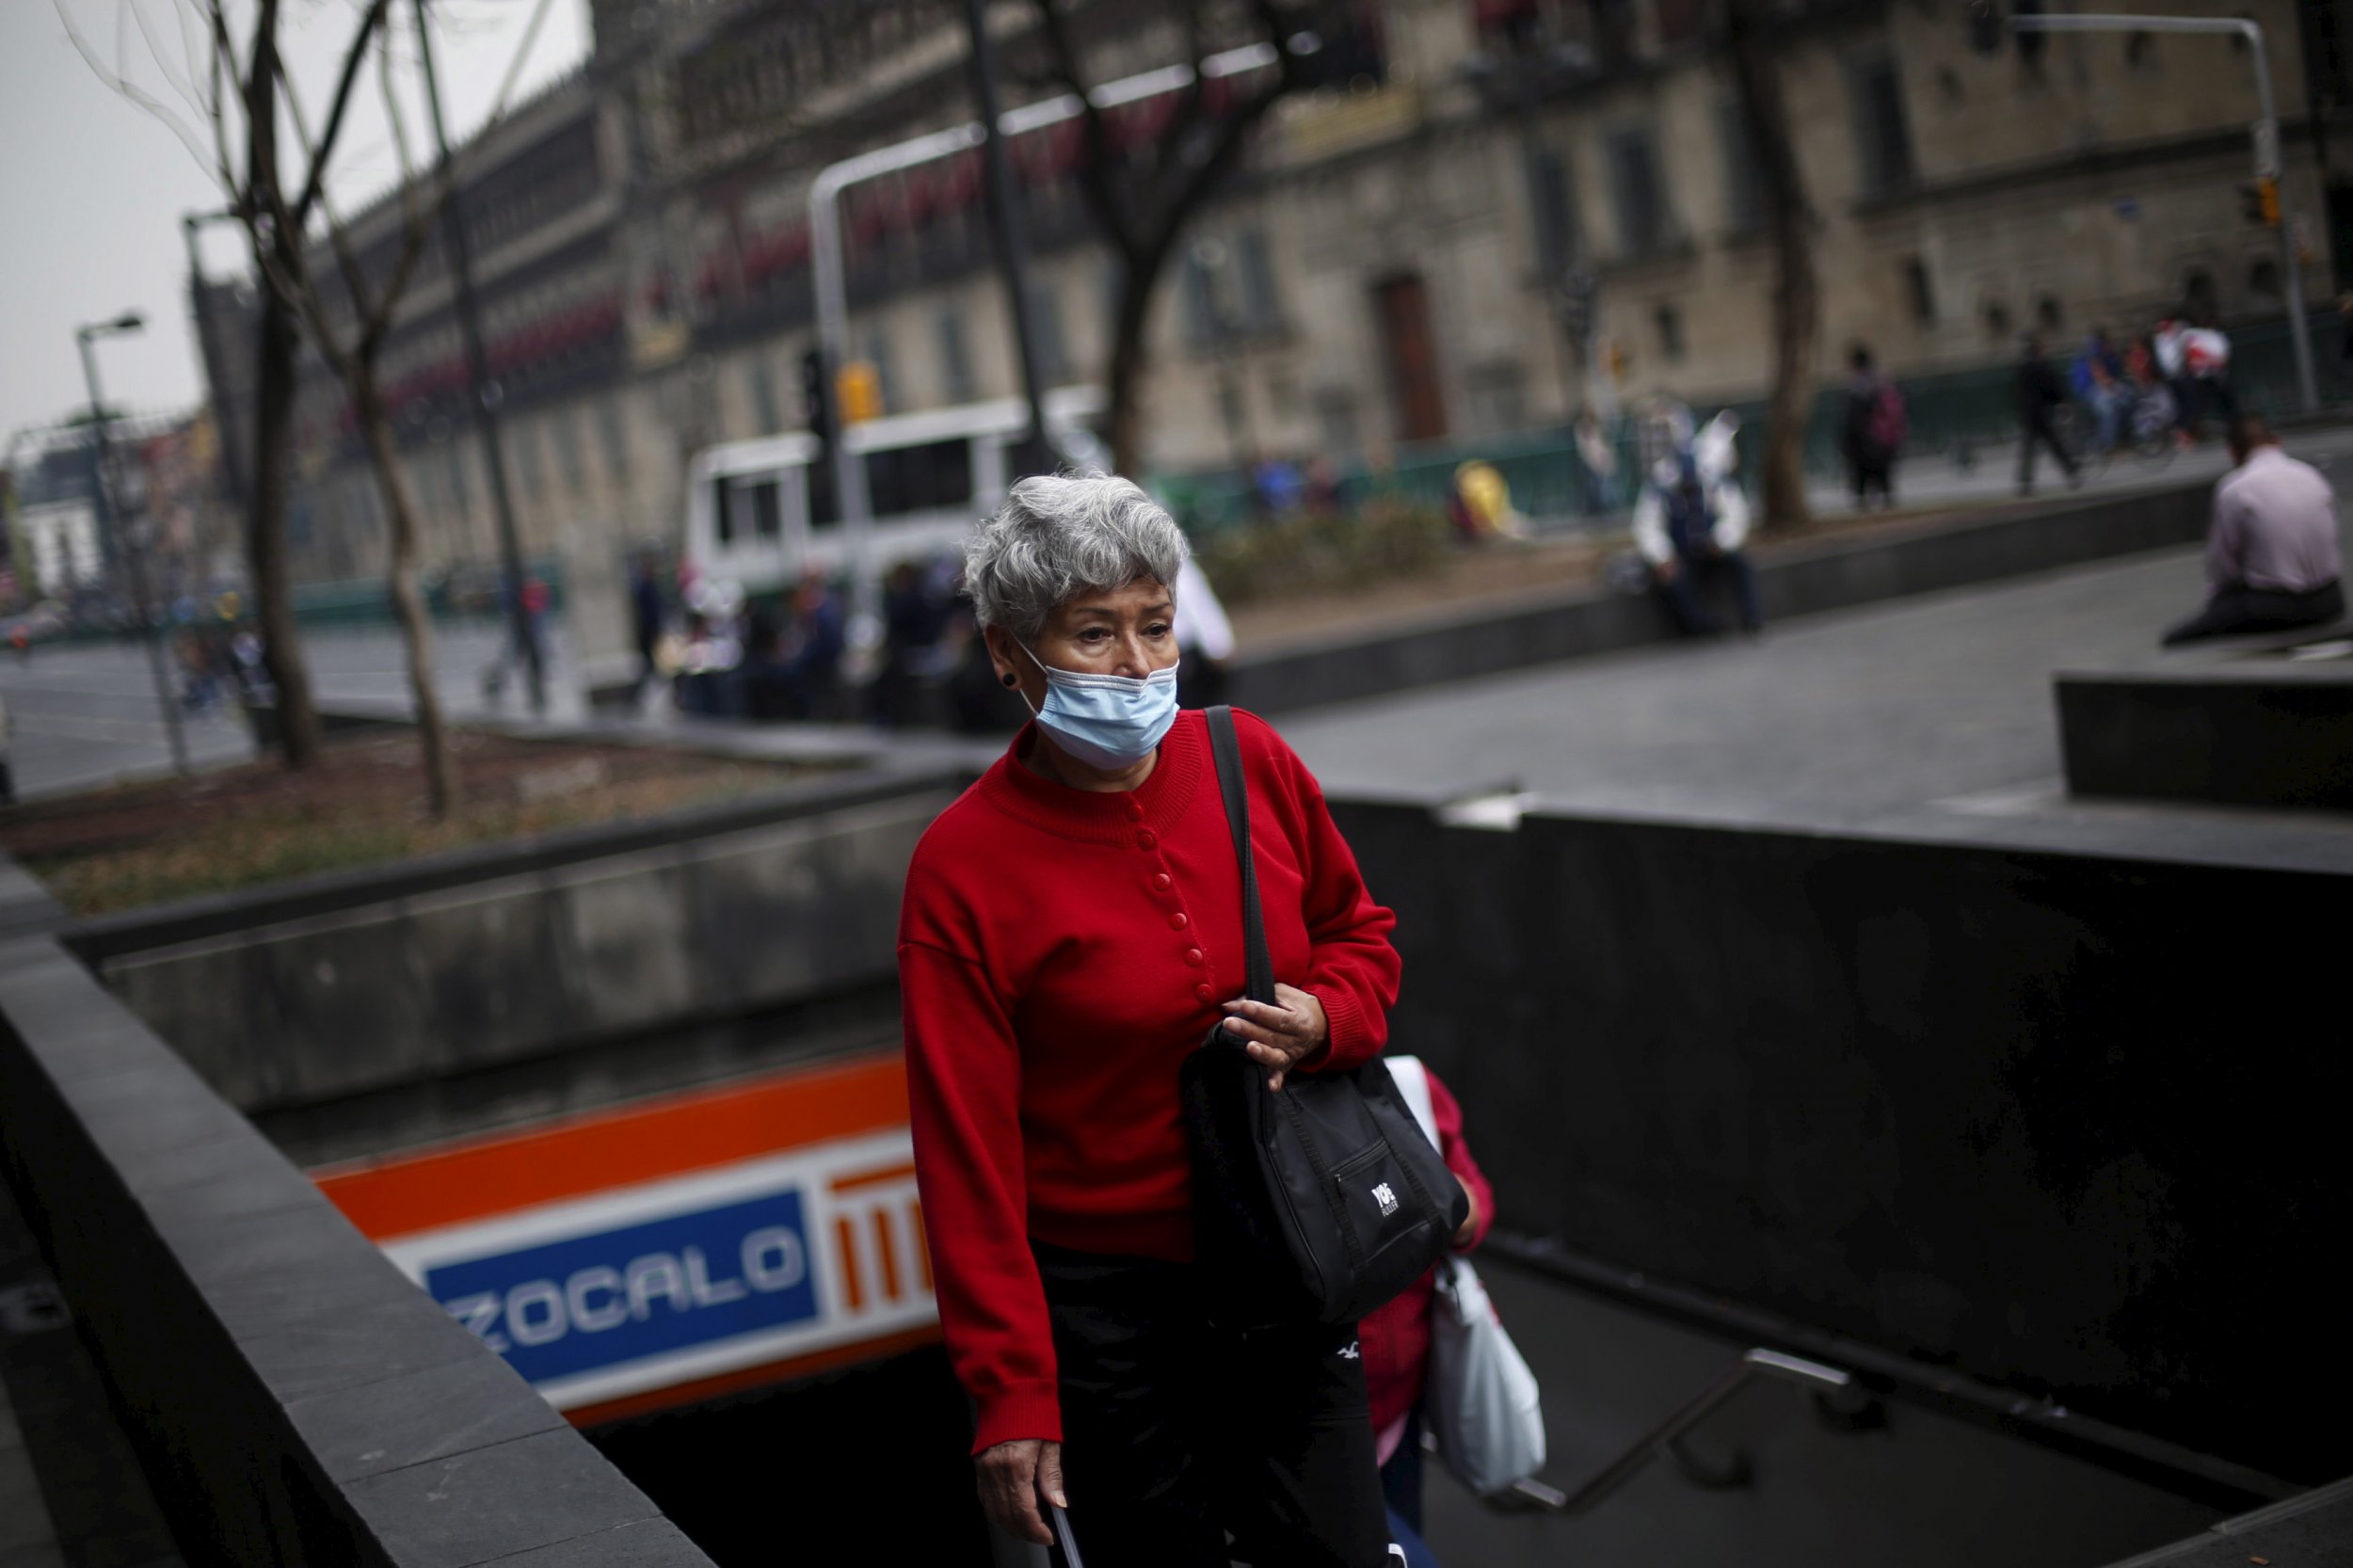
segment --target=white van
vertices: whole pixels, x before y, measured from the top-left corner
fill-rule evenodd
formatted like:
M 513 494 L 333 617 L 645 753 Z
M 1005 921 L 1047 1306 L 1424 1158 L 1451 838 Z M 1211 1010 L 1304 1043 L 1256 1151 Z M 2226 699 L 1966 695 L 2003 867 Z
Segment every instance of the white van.
M 805 431 L 712 446 L 692 459 L 687 479 L 687 555 L 693 568 L 705 579 L 734 582 L 749 596 L 783 589 L 813 567 L 831 578 L 851 568 L 854 545 L 840 522 L 830 463 L 821 462 L 818 439 Z M 960 544 L 975 521 L 1000 505 L 1007 485 L 1007 453 L 1027 429 L 1027 406 L 1017 398 L 871 420 L 850 426 L 842 439 L 864 461 L 873 520 L 869 568 L 878 577 L 899 560 L 926 558 Z M 1098 389 L 1070 386 L 1045 394 L 1044 408 L 1049 440 L 1064 453 L 1096 450 L 1087 428 L 1102 415 L 1105 401 Z

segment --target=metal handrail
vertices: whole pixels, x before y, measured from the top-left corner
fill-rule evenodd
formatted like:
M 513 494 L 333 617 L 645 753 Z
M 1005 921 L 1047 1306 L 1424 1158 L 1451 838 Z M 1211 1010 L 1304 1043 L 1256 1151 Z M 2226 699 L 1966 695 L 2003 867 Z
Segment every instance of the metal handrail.
M 1842 1369 L 1757 1346 L 1745 1352 L 1737 1362 L 1699 1393 L 1669 1414 L 1574 1492 L 1563 1492 L 1537 1480 L 1523 1480 L 1492 1500 L 1495 1504 L 1571 1515 L 1583 1513 L 1611 1496 L 1663 1454 L 1707 1485 L 1737 1484 L 1747 1477 L 1745 1463 L 1737 1463 L 1727 1472 L 1711 1476 L 1680 1444 L 1684 1436 L 1756 1378 L 1765 1377 L 1826 1391 L 1844 1391 L 1852 1385 L 1852 1376 Z

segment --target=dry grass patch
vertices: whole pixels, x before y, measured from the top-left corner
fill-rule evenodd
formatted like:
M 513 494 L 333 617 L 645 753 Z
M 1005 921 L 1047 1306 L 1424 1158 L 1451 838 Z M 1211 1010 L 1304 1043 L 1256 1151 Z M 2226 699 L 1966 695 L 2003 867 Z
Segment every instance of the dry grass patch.
M 328 746 L 316 769 L 297 776 L 267 761 L 205 774 L 190 780 L 124 786 L 0 811 L 0 847 L 20 860 L 76 915 L 90 915 L 616 821 L 640 819 L 766 790 L 818 770 L 648 748 L 523 741 L 463 729 L 452 733 L 460 788 L 458 807 L 444 821 L 428 821 L 415 741 L 406 733 L 344 741 Z

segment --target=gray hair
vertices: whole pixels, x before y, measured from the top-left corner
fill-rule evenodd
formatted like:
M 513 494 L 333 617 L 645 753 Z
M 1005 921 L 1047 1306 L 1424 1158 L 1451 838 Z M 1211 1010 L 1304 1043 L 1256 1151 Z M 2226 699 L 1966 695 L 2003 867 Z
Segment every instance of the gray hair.
M 1184 536 L 1168 513 L 1131 480 L 1110 475 L 1031 477 L 1015 483 L 999 512 L 981 524 L 965 547 L 965 579 L 982 627 L 1001 626 L 1024 643 L 1035 641 L 1054 609 L 1080 592 L 1109 592 L 1147 577 L 1174 591 L 1189 550 Z

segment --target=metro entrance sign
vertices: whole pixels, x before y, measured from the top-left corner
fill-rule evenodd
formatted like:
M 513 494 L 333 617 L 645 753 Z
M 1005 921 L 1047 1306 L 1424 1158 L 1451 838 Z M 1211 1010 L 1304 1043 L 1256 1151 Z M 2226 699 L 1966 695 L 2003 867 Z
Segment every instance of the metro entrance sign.
M 936 1310 L 906 1132 L 904 1064 L 895 1055 L 844 1066 L 788 1072 L 313 1175 L 323 1189 L 399 1267 L 578 1423 L 589 1424 L 882 1355 L 936 1337 Z

